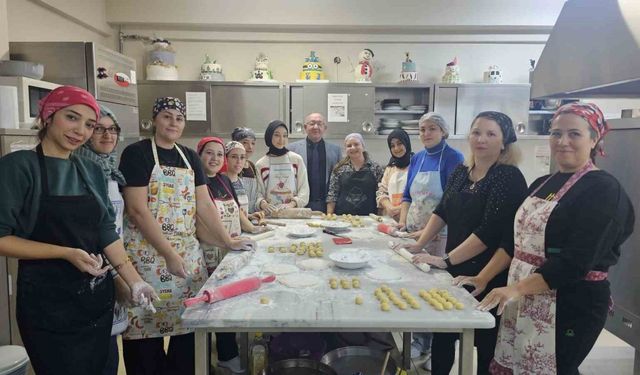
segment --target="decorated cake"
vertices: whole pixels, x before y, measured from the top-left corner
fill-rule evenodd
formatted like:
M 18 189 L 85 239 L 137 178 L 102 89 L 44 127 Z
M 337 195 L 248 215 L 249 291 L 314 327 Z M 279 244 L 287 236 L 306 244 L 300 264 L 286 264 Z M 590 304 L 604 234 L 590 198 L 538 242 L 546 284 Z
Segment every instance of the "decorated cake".
M 217 61 L 215 60 L 212 61 L 209 55 L 205 55 L 205 61 L 201 66 L 200 79 L 204 81 L 224 81 L 225 79 L 224 75 L 223 75 L 221 66 L 215 62 Z
M 402 62 L 402 70 L 400 76 L 400 82 L 418 81 L 416 66 L 416 64 L 411 60 L 409 56 L 409 52 L 405 52 L 406 57 L 404 62 Z
M 296 82 L 305 82 L 309 81 L 316 82 L 329 82 L 326 78 L 322 66 L 319 62 L 319 58 L 315 55 L 315 51 L 310 51 L 310 56 L 305 58 L 302 70 L 300 73 L 299 78 Z
M 178 80 L 178 74 L 177 67 L 175 64 L 175 52 L 171 46 L 171 43 L 165 39 L 154 39 L 152 43 L 152 49 L 149 53 L 148 58 L 148 64 L 146 67 L 146 78 L 149 80 Z
M 460 83 L 461 81 L 459 73 L 459 66 L 457 62 L 457 57 L 455 57 L 453 61 L 449 62 L 446 66 L 445 73 L 442 78 L 442 82 L 445 83 Z
M 272 82 L 274 81 L 272 73 L 268 66 L 269 64 L 269 60 L 264 53 L 260 53 L 258 57 L 256 58 L 255 67 L 254 71 L 251 74 L 249 81 L 261 81 Z

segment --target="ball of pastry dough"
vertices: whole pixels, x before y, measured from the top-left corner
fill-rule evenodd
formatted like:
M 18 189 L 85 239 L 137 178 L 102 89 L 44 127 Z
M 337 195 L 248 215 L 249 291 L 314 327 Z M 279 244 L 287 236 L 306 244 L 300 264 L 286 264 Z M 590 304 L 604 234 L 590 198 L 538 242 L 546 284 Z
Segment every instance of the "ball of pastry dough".
M 268 249 L 268 253 L 274 253 L 276 251 L 274 246 L 269 246 Z
M 390 307 L 388 303 L 384 303 L 384 302 L 380 304 L 380 307 L 382 311 L 390 311 Z
M 353 288 L 360 288 L 360 281 L 358 279 L 354 279 L 353 281 L 352 279 L 352 284 Z
M 264 296 L 260 298 L 260 303 L 263 304 L 268 304 L 270 301 L 271 300 L 267 297 Z
M 465 309 L 464 308 L 464 304 L 459 302 L 458 302 L 454 304 L 455 308 L 459 310 Z
M 358 305 L 362 305 L 363 303 L 363 298 L 360 296 L 356 296 L 355 299 L 355 303 Z
M 453 308 L 453 304 L 450 302 L 445 302 L 444 301 L 443 306 L 446 310 L 451 310 Z
M 436 310 L 441 311 L 445 308 L 444 307 L 441 303 L 437 302 L 436 301 L 433 305 L 433 306 Z

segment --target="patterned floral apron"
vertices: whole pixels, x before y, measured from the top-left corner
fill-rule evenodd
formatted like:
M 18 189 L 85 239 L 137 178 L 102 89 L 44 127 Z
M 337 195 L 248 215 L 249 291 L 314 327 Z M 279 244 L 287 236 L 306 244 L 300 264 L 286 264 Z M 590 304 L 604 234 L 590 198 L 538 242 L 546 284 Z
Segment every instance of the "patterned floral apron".
M 556 290 L 550 290 L 543 293 L 525 296 L 518 301 L 507 305 L 501 319 L 494 359 L 491 364 L 490 371 L 493 375 L 514 374 L 556 375 L 556 353 L 555 340 L 556 318 Z M 595 169 L 594 165 L 590 162 L 578 171 L 564 184 L 551 201 L 535 197 L 538 190 L 547 183 L 552 176 L 543 183 L 525 200 L 516 213 L 514 224 L 515 242 L 514 254 L 509 271 L 508 285 L 512 285 L 534 273 L 546 261 L 545 248 L 545 232 L 549 217 L 562 197 L 588 172 Z M 607 272 L 590 271 L 584 280 L 597 281 L 607 279 Z
M 409 207 L 407 217 L 407 231 L 410 232 L 421 230 L 425 227 L 433 211 L 439 203 L 442 198 L 444 193 L 442 187 L 440 175 L 440 171 L 445 145 L 441 152 L 437 171 L 432 171 L 420 172 L 424 163 L 426 156 L 426 151 L 423 157 L 417 172 L 410 187 L 410 194 L 412 201 Z M 437 236 L 426 247 L 429 253 L 436 256 L 444 256 L 447 239 L 447 227 L 445 226 Z
M 139 339 L 187 334 L 193 331 L 181 326 L 181 315 L 184 309 L 182 303 L 185 299 L 195 296 L 207 279 L 207 274 L 200 245 L 196 238 L 195 215 L 196 211 L 195 182 L 194 172 L 181 149 L 175 146 L 188 168 L 160 166 L 155 141 L 152 137 L 152 149 L 155 162 L 148 188 L 148 206 L 161 228 L 163 234 L 185 261 L 187 272 L 192 273 L 185 279 L 173 276 L 167 270 L 165 259 L 150 245 L 136 226 L 125 216 L 124 242 L 132 263 L 142 278 L 152 286 L 160 297 L 160 301 L 154 303 L 157 313 L 153 313 L 140 307 L 129 309 L 129 326 L 123 335 L 124 339 Z
M 226 200 L 215 198 L 210 189 L 209 192 L 210 196 L 220 215 L 220 217 L 224 227 L 231 237 L 236 237 L 241 234 L 240 213 L 240 208 L 234 199 L 229 187 L 227 187 L 219 176 L 218 174 L 216 177 L 221 185 L 225 188 L 228 197 Z M 210 245 L 201 244 L 202 249 L 207 270 L 210 276 L 228 251 L 225 249 Z

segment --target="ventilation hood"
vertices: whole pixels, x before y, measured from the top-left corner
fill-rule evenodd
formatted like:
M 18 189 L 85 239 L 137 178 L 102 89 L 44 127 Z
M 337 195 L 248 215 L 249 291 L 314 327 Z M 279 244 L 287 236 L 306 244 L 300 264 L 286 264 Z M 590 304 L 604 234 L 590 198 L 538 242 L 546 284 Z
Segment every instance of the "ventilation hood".
M 531 98 L 614 98 L 619 97 L 640 98 L 640 0 L 569 0 L 565 4 L 551 33 L 532 76 Z

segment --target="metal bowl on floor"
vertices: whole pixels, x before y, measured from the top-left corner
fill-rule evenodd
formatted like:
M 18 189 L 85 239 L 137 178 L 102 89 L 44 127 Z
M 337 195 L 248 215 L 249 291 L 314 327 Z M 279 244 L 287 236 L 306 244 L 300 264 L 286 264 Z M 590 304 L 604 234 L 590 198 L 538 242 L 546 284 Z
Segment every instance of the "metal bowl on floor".
M 276 363 L 269 365 L 267 375 L 339 375 L 329 366 L 317 361 L 306 359 L 289 359 L 276 362 Z
M 328 365 L 339 375 L 349 375 L 359 373 L 363 375 L 380 375 L 386 354 L 384 352 L 363 346 L 349 346 L 336 349 L 326 354 L 322 357 L 321 362 Z M 397 368 L 396 364 L 393 358 L 389 359 L 383 375 L 395 375 Z

